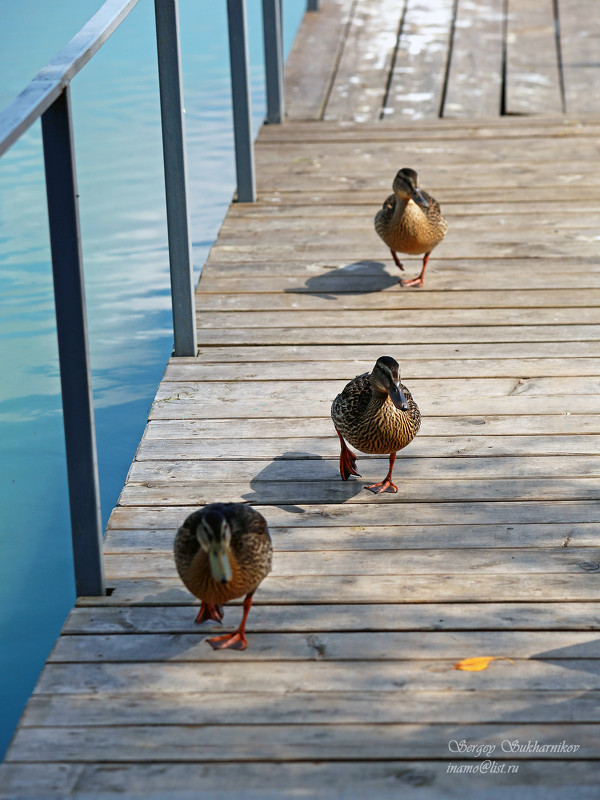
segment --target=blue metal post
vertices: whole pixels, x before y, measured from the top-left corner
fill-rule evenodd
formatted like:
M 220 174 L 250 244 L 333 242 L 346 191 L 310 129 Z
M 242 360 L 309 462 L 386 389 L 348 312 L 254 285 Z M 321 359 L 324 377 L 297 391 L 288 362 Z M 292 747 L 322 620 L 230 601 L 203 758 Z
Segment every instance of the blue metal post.
M 232 95 L 237 181 L 238 202 L 254 202 L 256 198 L 254 155 L 252 140 L 247 42 L 245 0 L 228 0 L 229 45 L 231 70 Z
M 263 17 L 264 39 L 266 81 L 267 95 L 267 124 L 278 124 L 282 122 L 285 114 L 284 99 L 283 62 L 280 13 L 280 0 L 263 0 Z
M 155 8 L 161 112 L 169 252 L 174 335 L 174 356 L 197 356 L 197 346 L 193 278 L 192 252 L 189 231 L 190 227 L 187 203 L 187 178 L 183 100 L 179 38 L 178 0 L 155 0 Z
M 280 37 L 281 41 L 282 53 L 283 55 L 284 45 L 284 35 L 283 12 L 283 0 L 278 0 L 279 11 L 280 31 Z
M 102 535 L 93 406 L 88 348 L 87 326 L 75 162 L 69 89 L 68 85 L 41 117 L 56 312 L 72 533 L 76 590 L 77 595 L 105 595 L 102 549 Z

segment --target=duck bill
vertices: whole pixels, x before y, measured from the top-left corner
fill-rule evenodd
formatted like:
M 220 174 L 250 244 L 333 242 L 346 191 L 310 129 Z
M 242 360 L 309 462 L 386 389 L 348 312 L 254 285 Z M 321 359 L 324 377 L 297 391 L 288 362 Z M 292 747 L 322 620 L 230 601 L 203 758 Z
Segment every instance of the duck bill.
M 414 202 L 424 208 L 428 208 L 429 204 L 419 188 L 413 190 L 411 196 Z
M 408 410 L 408 404 L 405 396 L 399 383 L 388 388 L 388 394 L 390 398 L 396 407 L 404 411 Z
M 216 544 L 211 547 L 208 553 L 211 573 L 214 580 L 224 584 L 232 580 L 232 571 L 226 550 L 220 544 Z

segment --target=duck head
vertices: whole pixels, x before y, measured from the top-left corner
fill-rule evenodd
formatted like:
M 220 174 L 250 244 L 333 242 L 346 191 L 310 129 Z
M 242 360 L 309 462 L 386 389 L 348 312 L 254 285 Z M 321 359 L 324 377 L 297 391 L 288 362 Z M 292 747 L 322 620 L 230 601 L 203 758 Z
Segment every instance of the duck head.
M 212 576 L 215 581 L 225 584 L 232 580 L 232 570 L 228 555 L 231 538 L 231 528 L 223 514 L 213 509 L 208 509 L 202 516 L 196 530 L 196 536 L 201 549 L 207 553 Z
M 369 377 L 372 389 L 382 394 L 387 394 L 396 407 L 404 411 L 408 411 L 408 406 L 406 398 L 402 390 L 400 379 L 400 370 L 398 362 L 390 356 L 381 356 L 377 361 Z
M 394 193 L 399 199 L 404 200 L 411 199 L 423 208 L 427 208 L 429 205 L 418 186 L 418 180 L 417 173 L 413 170 L 409 168 L 404 168 L 398 171 L 393 183 L 393 189 Z

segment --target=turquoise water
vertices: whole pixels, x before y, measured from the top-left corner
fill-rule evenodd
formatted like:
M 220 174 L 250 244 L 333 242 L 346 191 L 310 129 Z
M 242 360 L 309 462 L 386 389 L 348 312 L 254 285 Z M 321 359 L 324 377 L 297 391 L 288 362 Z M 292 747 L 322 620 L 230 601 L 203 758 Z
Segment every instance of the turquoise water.
M 103 523 L 114 506 L 145 425 L 148 410 L 171 351 L 172 337 L 153 2 L 143 0 L 72 84 L 73 108 Z M 0 644 L 0 758 L 5 752 L 18 718 L 74 599 L 73 577 L 61 404 L 40 128 L 39 121 L 0 161 Z M 197 276 L 222 221 L 235 186 L 225 0 L 179 0 L 194 264 Z M 18 0 L 0 0 L 0 109 L 10 102 L 101 5 L 100 0 Z M 247 0 L 254 128 L 256 132 L 264 116 L 264 91 L 261 0 Z M 284 45 L 287 52 L 305 8 L 305 0 L 284 0 Z

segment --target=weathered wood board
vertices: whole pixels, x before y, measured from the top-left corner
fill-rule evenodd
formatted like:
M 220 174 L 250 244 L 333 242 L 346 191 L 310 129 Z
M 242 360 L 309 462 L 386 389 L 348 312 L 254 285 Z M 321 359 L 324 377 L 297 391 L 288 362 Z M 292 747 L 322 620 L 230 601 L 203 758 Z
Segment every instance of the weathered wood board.
M 396 124 L 409 120 L 460 119 L 506 115 L 556 115 L 566 111 L 586 114 L 600 111 L 597 88 L 600 71 L 600 27 L 595 0 L 397 0 L 322 0 L 322 13 L 309 15 L 300 31 L 289 61 L 286 83 L 289 120 L 350 120 L 360 123 L 384 119 Z
M 457 118 L 498 115 L 502 111 L 504 24 L 504 0 L 473 0 L 469 3 L 459 2 L 457 7 L 451 55 L 443 107 L 441 111 L 444 117 Z

